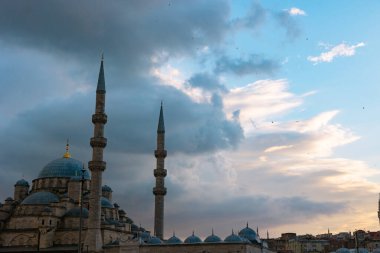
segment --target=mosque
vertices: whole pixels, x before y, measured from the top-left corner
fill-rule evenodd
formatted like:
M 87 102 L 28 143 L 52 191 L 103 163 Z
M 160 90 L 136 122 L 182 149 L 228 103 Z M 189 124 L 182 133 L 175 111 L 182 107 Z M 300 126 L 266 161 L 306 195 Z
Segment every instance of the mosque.
M 71 157 L 68 142 L 65 151 L 62 157 L 49 162 L 39 173 L 37 178 L 33 180 L 31 185 L 24 179 L 17 181 L 14 186 L 14 198 L 9 197 L 0 204 L 0 252 L 104 252 L 115 253 L 119 252 L 140 253 L 187 253 L 191 252 L 202 253 L 228 253 L 232 252 L 247 253 L 270 252 L 265 241 L 260 239 L 258 232 L 251 229 L 248 225 L 237 233 L 233 232 L 223 240 L 212 231 L 211 235 L 202 240 L 193 233 L 183 241 L 174 235 L 170 238 L 164 239 L 164 197 L 167 191 L 165 187 L 165 178 L 167 174 L 164 164 L 167 153 L 165 149 L 165 130 L 163 109 L 161 103 L 157 132 L 157 148 L 154 153 L 157 163 L 153 173 L 156 179 L 156 184 L 152 191 L 155 196 L 154 225 L 154 234 L 135 224 L 118 204 L 113 202 L 111 187 L 102 184 L 102 174 L 106 169 L 106 163 L 103 159 L 103 151 L 107 144 L 107 140 L 104 136 L 104 127 L 107 122 L 107 116 L 105 112 L 105 95 L 106 95 L 103 58 L 102 56 L 97 86 L 95 112 L 92 116 L 92 121 L 94 125 L 94 136 L 89 140 L 92 148 L 92 159 L 88 164 L 88 171 L 82 162 Z

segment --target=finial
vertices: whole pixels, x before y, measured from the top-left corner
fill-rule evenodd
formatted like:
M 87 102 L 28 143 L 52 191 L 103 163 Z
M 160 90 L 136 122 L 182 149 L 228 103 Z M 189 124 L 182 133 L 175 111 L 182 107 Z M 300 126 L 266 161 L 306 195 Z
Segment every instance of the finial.
M 248 229 L 248 220 L 246 226 Z
M 194 229 L 192 232 L 192 236 L 194 236 Z
M 234 230 L 232 228 L 232 235 L 234 235 Z
M 257 235 L 259 235 L 259 229 L 257 225 Z
M 104 52 L 102 52 L 101 57 L 101 61 L 104 61 Z
M 66 150 L 66 151 L 63 156 L 65 158 L 70 158 L 71 156 L 69 152 L 69 139 L 67 139 Z
M 173 229 L 173 237 L 175 237 L 175 231 Z

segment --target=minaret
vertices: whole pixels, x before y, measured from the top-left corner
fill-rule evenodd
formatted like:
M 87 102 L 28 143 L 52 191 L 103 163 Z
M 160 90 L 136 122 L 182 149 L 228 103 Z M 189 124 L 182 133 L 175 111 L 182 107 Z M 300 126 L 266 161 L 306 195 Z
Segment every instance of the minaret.
M 102 251 L 101 222 L 101 205 L 100 200 L 102 192 L 102 173 L 106 168 L 106 162 L 103 161 L 103 150 L 107 143 L 107 139 L 103 137 L 104 135 L 104 126 L 107 121 L 107 115 L 104 113 L 105 109 L 105 84 L 103 62 L 103 56 L 102 56 L 96 93 L 96 101 L 95 114 L 92 115 L 92 121 L 94 125 L 94 137 L 90 139 L 90 144 L 93 149 L 92 160 L 87 164 L 91 172 L 90 197 L 89 202 L 89 214 L 88 227 L 84 247 L 88 246 L 89 252 L 98 252 Z
M 379 224 L 380 222 L 380 192 L 379 194 L 378 207 L 378 214 Z
M 167 190 L 165 187 L 164 180 L 167 174 L 167 170 L 164 167 L 164 160 L 167 155 L 167 151 L 165 149 L 165 131 L 163 111 L 162 102 L 161 105 L 159 119 L 157 133 L 157 148 L 155 151 L 155 156 L 157 160 L 156 164 L 156 168 L 154 171 L 154 175 L 156 178 L 156 185 L 153 189 L 153 193 L 155 196 L 155 207 L 154 230 L 154 235 L 162 240 L 163 240 L 164 230 L 164 197 L 166 194 Z

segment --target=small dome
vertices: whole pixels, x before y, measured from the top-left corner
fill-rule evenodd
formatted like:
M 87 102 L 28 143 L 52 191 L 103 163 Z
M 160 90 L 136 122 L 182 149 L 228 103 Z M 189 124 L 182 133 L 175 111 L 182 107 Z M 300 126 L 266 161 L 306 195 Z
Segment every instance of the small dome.
M 82 173 L 83 164 L 81 161 L 71 158 L 67 157 L 63 157 L 63 158 L 56 159 L 49 163 L 43 168 L 39 174 L 38 178 L 42 178 L 63 177 L 69 178 L 76 177 L 81 177 Z M 84 178 L 87 180 L 91 179 L 89 173 L 86 169 L 84 173 Z
M 336 253 L 350 253 L 350 250 L 347 248 L 340 248 L 336 250 Z
M 173 233 L 173 236 L 169 238 L 166 242 L 166 243 L 171 244 L 181 244 L 182 242 L 183 241 L 179 238 L 175 236 L 175 233 Z
M 102 191 L 109 192 L 113 192 L 111 188 L 109 186 L 105 185 L 102 186 Z
M 53 202 L 59 202 L 59 200 L 58 196 L 50 192 L 35 192 L 24 199 L 21 204 L 26 205 L 30 205 L 49 204 Z
M 238 234 L 239 236 L 248 240 L 251 242 L 256 242 L 260 243 L 260 239 L 257 235 L 257 234 L 254 230 L 249 227 L 247 222 L 247 226 L 241 230 Z
M 211 235 L 209 235 L 204 241 L 204 242 L 211 243 L 215 243 L 222 242 L 221 238 L 213 234 Z
M 365 248 L 359 248 L 359 251 L 357 252 L 362 253 L 368 253 L 368 250 Z M 356 249 L 355 252 L 356 253 Z
M 193 234 L 185 239 L 184 243 L 201 243 L 202 241 L 198 236 L 194 235 L 194 231 Z
M 244 242 L 244 240 L 239 236 L 235 234 L 234 233 L 232 230 L 232 234 L 226 237 L 224 241 L 225 242 Z
M 75 207 L 66 212 L 64 216 L 67 217 L 81 218 L 80 217 L 80 207 Z M 89 212 L 87 208 L 82 208 L 82 217 L 84 218 L 88 218 L 89 214 Z
M 101 207 L 104 208 L 113 208 L 113 206 L 111 202 L 106 198 L 105 197 L 101 197 Z
M 12 199 L 14 198 L 8 197 L 4 200 L 7 202 L 10 202 L 14 200 Z
M 29 184 L 26 180 L 22 179 L 20 180 L 18 180 L 15 185 L 16 186 L 24 186 L 29 187 Z
M 145 231 L 143 231 L 142 233 L 141 231 L 140 237 L 143 241 L 147 242 L 150 238 L 151 236 L 149 232 Z
M 147 242 L 149 244 L 162 244 L 162 242 L 159 238 L 152 236 L 151 236 Z

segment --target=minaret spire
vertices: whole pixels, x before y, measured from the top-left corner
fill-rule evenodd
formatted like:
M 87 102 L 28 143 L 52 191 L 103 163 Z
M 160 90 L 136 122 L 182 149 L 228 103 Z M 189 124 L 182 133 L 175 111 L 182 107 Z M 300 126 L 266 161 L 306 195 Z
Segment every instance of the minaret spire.
M 155 156 L 157 161 L 156 164 L 156 168 L 154 171 L 154 175 L 156 179 L 156 184 L 153 189 L 153 193 L 155 196 L 155 205 L 154 228 L 154 235 L 162 240 L 164 235 L 164 197 L 167 191 L 164 181 L 168 171 L 164 167 L 164 160 L 167 155 L 167 151 L 165 149 L 165 131 L 163 111 L 162 101 L 161 103 L 160 112 L 158 125 L 157 132 L 157 148 L 155 151 Z
M 107 140 L 104 136 L 104 126 L 107 121 L 107 116 L 105 113 L 105 92 L 106 94 L 105 85 L 103 61 L 103 55 L 102 57 L 96 93 L 96 99 L 95 114 L 92 115 L 92 121 L 94 125 L 94 137 L 91 137 L 90 144 L 93 149 L 92 155 L 92 159 L 88 164 L 91 174 L 90 196 L 89 209 L 89 216 L 87 233 L 84 245 L 88 248 L 90 252 L 101 252 L 103 244 L 101 233 L 101 205 L 100 201 L 102 181 L 102 173 L 106 168 L 106 162 L 103 161 L 103 150 L 107 144 Z

